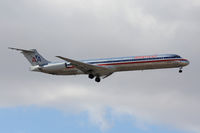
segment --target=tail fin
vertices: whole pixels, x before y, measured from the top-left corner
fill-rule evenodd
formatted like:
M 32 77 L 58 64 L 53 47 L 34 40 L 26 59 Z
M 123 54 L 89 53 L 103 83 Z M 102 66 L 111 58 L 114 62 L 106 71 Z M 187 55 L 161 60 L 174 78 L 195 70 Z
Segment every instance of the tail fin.
M 31 64 L 33 66 L 39 65 L 40 66 L 45 65 L 51 62 L 49 62 L 49 61 L 44 58 L 38 53 L 36 49 L 27 50 L 15 48 L 8 48 L 14 50 L 21 51 L 21 52 Z

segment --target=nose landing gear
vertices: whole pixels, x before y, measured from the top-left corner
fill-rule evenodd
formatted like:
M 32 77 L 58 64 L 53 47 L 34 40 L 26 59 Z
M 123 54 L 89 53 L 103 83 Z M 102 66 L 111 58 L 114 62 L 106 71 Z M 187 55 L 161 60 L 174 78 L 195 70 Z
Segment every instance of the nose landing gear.
M 182 73 L 183 72 L 181 67 L 179 70 L 179 73 Z

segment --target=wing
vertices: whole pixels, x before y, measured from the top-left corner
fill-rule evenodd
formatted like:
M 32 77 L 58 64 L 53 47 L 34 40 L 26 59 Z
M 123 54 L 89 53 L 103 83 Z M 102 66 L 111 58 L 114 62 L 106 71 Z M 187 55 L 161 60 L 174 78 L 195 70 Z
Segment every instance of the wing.
M 75 66 L 76 68 L 80 70 L 86 74 L 94 74 L 95 76 L 99 75 L 97 76 L 101 76 L 105 75 L 103 76 L 107 75 L 105 76 L 109 75 L 108 76 L 112 74 L 113 72 L 111 69 L 104 67 L 93 65 L 85 63 L 78 61 L 63 57 L 59 56 L 55 56 L 57 57 L 71 63 L 71 65 Z

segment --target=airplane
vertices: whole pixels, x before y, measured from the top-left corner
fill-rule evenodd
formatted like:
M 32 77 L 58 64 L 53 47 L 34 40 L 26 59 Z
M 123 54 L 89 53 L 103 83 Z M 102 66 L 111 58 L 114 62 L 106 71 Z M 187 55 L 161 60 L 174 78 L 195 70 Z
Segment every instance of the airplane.
M 14 48 L 9 47 L 9 49 L 15 50 L 19 51 L 25 56 L 32 66 L 30 68 L 31 71 L 47 73 L 47 74 L 58 75 L 75 75 L 86 74 L 91 79 L 95 78 L 96 83 L 102 81 L 100 80 L 106 78 L 116 72 L 125 71 L 145 70 L 152 69 L 174 68 L 179 68 L 179 73 L 182 73 L 182 68 L 188 65 L 189 61 L 175 54 L 159 54 L 143 56 L 130 56 L 126 57 L 110 58 L 97 59 L 89 60 L 80 60 L 80 61 L 60 56 L 55 56 L 65 61 L 61 62 L 51 62 L 47 60 L 38 53 L 36 49 L 31 49 L 29 50 Z

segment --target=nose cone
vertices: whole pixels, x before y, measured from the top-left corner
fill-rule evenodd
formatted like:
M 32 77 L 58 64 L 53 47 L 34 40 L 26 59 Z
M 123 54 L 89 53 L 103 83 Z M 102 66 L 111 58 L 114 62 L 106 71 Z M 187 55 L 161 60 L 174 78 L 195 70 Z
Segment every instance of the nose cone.
M 186 66 L 190 64 L 189 60 L 185 59 L 184 60 L 183 62 L 182 60 L 183 66 Z
M 190 64 L 189 60 L 186 59 L 186 66 Z

